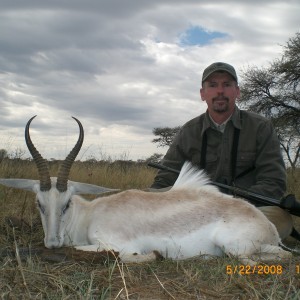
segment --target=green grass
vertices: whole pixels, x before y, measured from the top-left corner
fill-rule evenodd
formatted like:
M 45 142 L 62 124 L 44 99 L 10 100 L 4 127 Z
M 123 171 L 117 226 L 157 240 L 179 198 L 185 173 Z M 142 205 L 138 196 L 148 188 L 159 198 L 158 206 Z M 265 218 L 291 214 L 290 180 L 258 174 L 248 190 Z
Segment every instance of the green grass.
M 300 299 L 300 256 L 295 256 L 287 261 L 275 261 L 265 265 L 265 272 L 259 274 L 258 270 L 247 270 L 252 274 L 247 274 L 240 263 L 234 258 L 217 258 L 205 259 L 200 257 L 184 261 L 176 261 L 166 260 L 159 262 L 136 264 L 121 264 L 111 256 L 104 256 L 100 259 L 92 255 L 65 249 L 51 250 L 46 251 L 43 246 L 43 233 L 33 193 L 8 188 L 0 187 L 0 299 Z M 115 188 L 125 189 L 134 188 L 142 189 L 149 187 L 153 180 L 156 171 L 142 164 L 132 164 L 132 166 L 125 166 L 120 163 L 111 164 L 105 163 L 92 164 L 76 162 L 71 170 L 70 179 Z M 37 171 L 31 161 L 3 161 L 0 166 L 0 177 L 23 178 L 37 178 Z M 297 198 L 300 199 L 299 190 L 300 183 L 299 174 L 293 177 L 289 173 L 289 192 L 297 193 Z M 56 175 L 58 164 L 51 162 L 50 171 L 52 176 Z M 300 243 L 289 239 L 285 243 L 298 247 Z M 295 222 L 299 229 L 299 218 L 295 217 Z M 234 274 L 228 274 L 230 270 Z

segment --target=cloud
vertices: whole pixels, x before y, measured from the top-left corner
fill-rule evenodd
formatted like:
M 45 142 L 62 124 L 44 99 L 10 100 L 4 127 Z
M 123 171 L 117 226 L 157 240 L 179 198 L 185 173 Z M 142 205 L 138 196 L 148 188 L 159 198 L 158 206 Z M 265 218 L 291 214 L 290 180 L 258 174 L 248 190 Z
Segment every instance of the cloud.
M 93 155 L 103 156 L 105 151 L 110 157 L 127 156 L 132 159 L 146 158 L 155 152 L 167 151 L 152 144 L 152 128 L 162 126 L 178 126 L 205 111 L 206 107 L 199 97 L 200 82 L 203 69 L 214 61 L 225 61 L 234 65 L 238 72 L 248 65 L 264 66 L 282 52 L 282 45 L 299 30 L 299 19 L 300 5 L 298 1 L 225 1 L 185 1 L 147 0 L 133 1 L 129 0 L 95 1 L 1 1 L 0 22 L 0 105 L 1 109 L 0 128 L 3 139 L 2 149 L 9 143 L 9 148 L 25 148 L 23 133 L 27 120 L 34 115 L 39 115 L 32 123 L 33 139 L 45 157 L 64 158 L 77 139 L 78 128 L 71 116 L 75 116 L 83 122 L 86 134 L 82 154 L 84 158 Z

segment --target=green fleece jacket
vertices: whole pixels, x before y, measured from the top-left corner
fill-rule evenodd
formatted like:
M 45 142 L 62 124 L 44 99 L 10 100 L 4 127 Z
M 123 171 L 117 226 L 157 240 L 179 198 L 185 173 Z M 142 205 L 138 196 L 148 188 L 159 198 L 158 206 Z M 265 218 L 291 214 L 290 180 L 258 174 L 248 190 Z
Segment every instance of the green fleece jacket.
M 235 172 L 236 178 L 234 182 L 236 186 L 258 194 L 279 199 L 284 195 L 286 188 L 286 171 L 282 156 L 278 139 L 271 122 L 265 118 L 252 112 L 242 111 L 235 107 L 235 111 L 230 119 L 227 123 L 223 133 L 219 131 L 211 120 L 207 112 L 187 122 L 180 130 L 166 154 L 162 162 L 162 164 L 175 169 L 180 170 L 185 161 L 191 161 L 194 165 L 199 167 L 200 163 L 202 144 L 202 138 L 205 131 L 207 136 L 206 159 L 205 169 L 211 180 L 227 184 L 231 184 L 232 180 L 232 160 L 231 155 L 233 144 L 234 128 L 240 129 L 239 140 L 237 151 Z M 159 171 L 151 188 L 162 188 L 173 185 L 177 178 L 176 174 L 165 171 Z

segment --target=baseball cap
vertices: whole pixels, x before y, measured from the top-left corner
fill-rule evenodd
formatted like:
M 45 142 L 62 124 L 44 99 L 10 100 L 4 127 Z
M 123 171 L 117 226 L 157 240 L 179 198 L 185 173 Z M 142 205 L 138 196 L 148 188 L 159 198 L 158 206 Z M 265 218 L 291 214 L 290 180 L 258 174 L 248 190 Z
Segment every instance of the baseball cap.
M 234 78 L 236 82 L 238 81 L 236 72 L 234 68 L 234 67 L 229 64 L 222 62 L 215 62 L 207 67 L 203 72 L 202 81 L 203 82 L 213 73 L 217 71 L 224 71 L 228 73 Z

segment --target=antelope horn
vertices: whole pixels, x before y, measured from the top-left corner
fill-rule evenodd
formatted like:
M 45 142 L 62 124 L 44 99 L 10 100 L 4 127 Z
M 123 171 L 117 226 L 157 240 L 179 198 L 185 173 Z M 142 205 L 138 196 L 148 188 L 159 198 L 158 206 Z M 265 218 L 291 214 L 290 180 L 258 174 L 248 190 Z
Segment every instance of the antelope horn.
M 78 123 L 80 131 L 78 140 L 76 144 L 72 150 L 66 158 L 62 163 L 59 169 L 56 186 L 57 190 L 61 192 L 65 192 L 67 189 L 67 184 L 70 171 L 72 165 L 81 148 L 83 142 L 84 136 L 84 131 L 82 125 L 80 121 L 74 117 L 71 117 Z
M 51 183 L 49 171 L 48 166 L 46 160 L 42 157 L 33 144 L 30 137 L 29 130 L 30 125 L 31 121 L 37 116 L 33 116 L 27 123 L 25 129 L 25 139 L 28 149 L 32 156 L 38 170 L 40 182 L 40 190 L 43 191 L 49 191 L 51 187 Z

